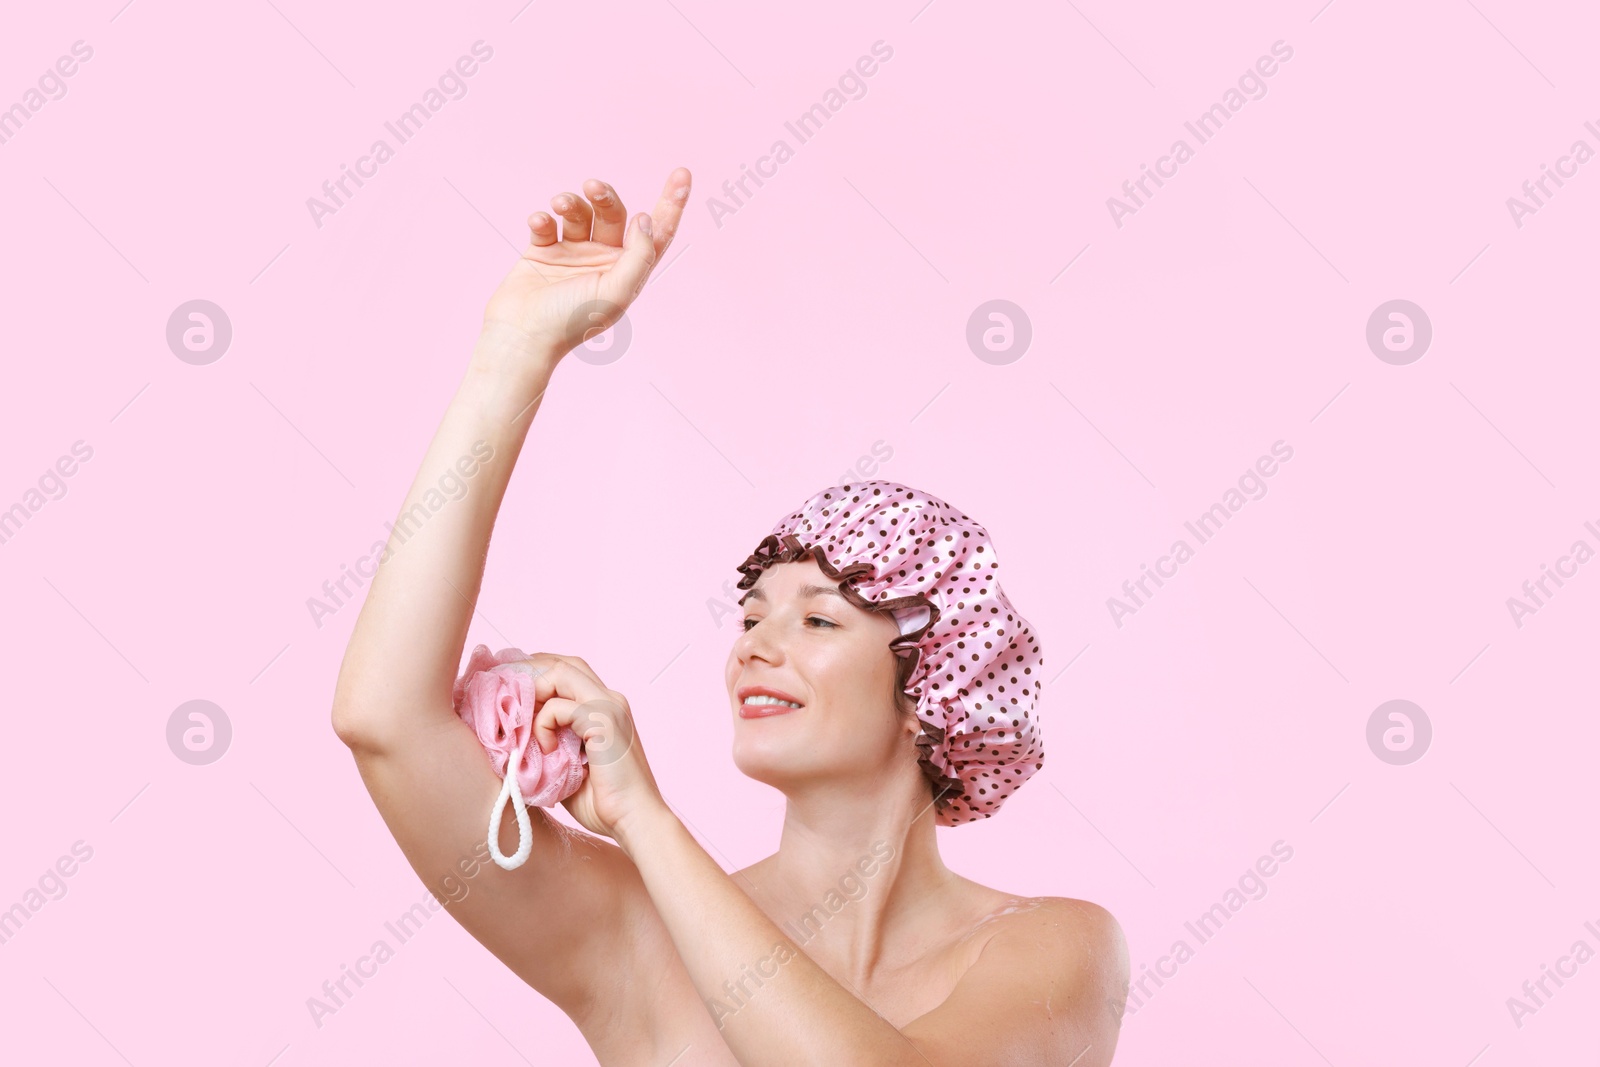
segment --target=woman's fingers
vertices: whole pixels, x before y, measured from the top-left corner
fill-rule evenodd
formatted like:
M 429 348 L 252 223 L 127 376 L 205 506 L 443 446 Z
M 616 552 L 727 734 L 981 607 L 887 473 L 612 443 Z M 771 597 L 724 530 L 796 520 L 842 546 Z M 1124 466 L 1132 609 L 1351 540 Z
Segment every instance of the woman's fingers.
M 594 219 L 591 239 L 596 242 L 617 246 L 622 246 L 627 220 L 627 213 L 620 198 L 613 188 L 606 183 L 595 179 L 584 182 L 585 193 L 593 204 Z
M 532 654 L 524 662 L 539 666 L 549 667 L 557 663 L 566 663 L 580 670 L 591 678 L 596 685 L 603 689 L 604 685 L 597 673 L 587 662 L 580 657 L 567 655 L 541 652 Z
M 626 307 L 638 294 L 669 245 L 681 220 L 693 180 L 687 168 L 679 167 L 670 174 L 652 215 L 637 214 L 630 223 L 623 243 L 624 251 L 602 282 L 602 297 L 620 307 Z
M 557 223 L 549 214 L 541 211 L 529 216 L 528 223 L 530 230 L 531 244 L 536 247 L 546 247 L 557 243 L 558 239 Z
M 584 749 L 590 763 L 602 765 L 614 762 L 629 750 L 634 736 L 629 712 L 621 699 L 607 695 L 580 701 L 562 697 L 550 697 L 543 703 L 534 723 L 535 736 L 543 752 L 553 751 L 557 744 L 557 734 L 563 728 L 571 728 L 584 743 Z
M 561 727 L 572 725 L 580 707 L 580 703 L 571 699 L 553 696 L 544 699 L 534 721 L 534 743 L 538 744 L 542 753 L 553 752 L 557 746 L 557 733 Z
M 634 736 L 631 720 L 631 711 L 624 695 L 607 687 L 590 665 L 581 657 L 560 655 L 556 658 L 587 674 L 603 695 L 586 700 L 577 705 L 571 717 L 558 713 L 560 724 L 569 726 L 583 738 L 585 752 L 590 765 L 616 762 L 631 749 Z
M 588 664 L 579 657 L 537 653 L 518 663 L 534 674 L 535 702 L 539 708 L 534 720 L 534 740 L 543 754 L 555 751 L 559 729 L 569 727 L 583 739 L 585 753 L 590 764 L 604 765 L 618 761 L 632 749 L 634 740 L 631 712 L 623 695 L 606 687 Z
M 552 209 L 564 220 L 561 238 L 562 242 L 576 242 L 590 240 L 592 212 L 588 203 L 582 198 L 570 193 L 561 193 L 551 198 Z
M 628 226 L 622 253 L 601 281 L 601 298 L 619 308 L 626 308 L 642 289 L 657 259 L 657 250 L 650 231 L 651 217 L 639 212 Z
M 653 213 L 652 235 L 657 257 L 663 254 L 675 235 L 685 209 L 692 184 L 692 176 L 687 168 L 678 167 L 669 176 Z
M 606 689 L 586 663 L 581 666 L 570 658 L 546 653 L 537 653 L 518 663 L 528 668 L 534 677 L 534 701 L 539 708 L 534 721 L 534 739 L 544 754 L 556 748 L 556 735 L 559 727 L 573 725 L 575 716 L 584 705 L 597 701 L 613 702 L 610 690 Z

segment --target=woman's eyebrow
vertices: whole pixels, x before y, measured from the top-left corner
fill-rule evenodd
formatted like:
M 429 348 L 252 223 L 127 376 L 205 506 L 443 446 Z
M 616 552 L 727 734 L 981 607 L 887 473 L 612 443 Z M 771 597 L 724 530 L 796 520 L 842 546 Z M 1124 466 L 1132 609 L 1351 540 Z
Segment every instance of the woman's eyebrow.
M 805 584 L 798 589 L 798 595 L 802 598 L 824 595 L 829 595 L 845 599 L 842 593 L 837 587 L 812 584 Z M 738 602 L 741 607 L 748 601 L 755 600 L 763 601 L 767 599 L 763 590 L 759 588 L 753 588 Z

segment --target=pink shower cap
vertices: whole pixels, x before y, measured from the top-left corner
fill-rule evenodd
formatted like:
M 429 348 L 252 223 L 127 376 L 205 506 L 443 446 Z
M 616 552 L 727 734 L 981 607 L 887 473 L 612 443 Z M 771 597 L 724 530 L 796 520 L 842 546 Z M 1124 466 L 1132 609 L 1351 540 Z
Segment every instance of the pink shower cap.
M 922 733 L 916 740 L 921 768 L 934 787 L 937 824 L 951 826 L 990 817 L 1044 762 L 1037 708 L 1043 662 L 1040 647 L 1028 624 L 1001 590 L 997 555 L 985 528 L 944 501 L 896 482 L 875 480 L 836 486 L 819 492 L 776 525 L 738 569 L 744 575 L 737 588 L 750 589 L 767 567 L 811 556 L 853 605 L 894 616 L 902 632 L 889 646 L 899 659 L 897 685 L 915 700 Z

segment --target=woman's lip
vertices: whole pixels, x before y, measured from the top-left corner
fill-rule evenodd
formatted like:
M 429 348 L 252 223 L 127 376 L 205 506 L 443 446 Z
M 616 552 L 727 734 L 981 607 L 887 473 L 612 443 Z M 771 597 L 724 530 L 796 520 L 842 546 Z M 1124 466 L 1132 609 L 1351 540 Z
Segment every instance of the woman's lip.
M 739 716 L 744 719 L 764 718 L 798 710 L 783 704 L 756 704 L 742 703 L 739 708 Z

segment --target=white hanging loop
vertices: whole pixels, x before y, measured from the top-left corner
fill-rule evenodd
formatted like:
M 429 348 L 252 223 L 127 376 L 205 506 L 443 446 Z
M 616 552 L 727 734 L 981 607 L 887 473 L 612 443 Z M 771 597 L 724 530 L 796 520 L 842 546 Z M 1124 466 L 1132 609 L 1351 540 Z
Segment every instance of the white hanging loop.
M 502 787 L 495 803 L 488 829 L 487 842 L 492 859 L 504 870 L 514 870 L 523 865 L 531 854 L 533 841 L 531 823 L 518 781 L 518 771 L 526 745 L 533 742 L 533 724 L 529 723 L 528 736 L 517 746 L 508 760 Z M 508 800 L 512 803 L 518 825 L 519 841 L 517 851 L 509 858 L 500 851 L 498 843 L 504 807 Z

